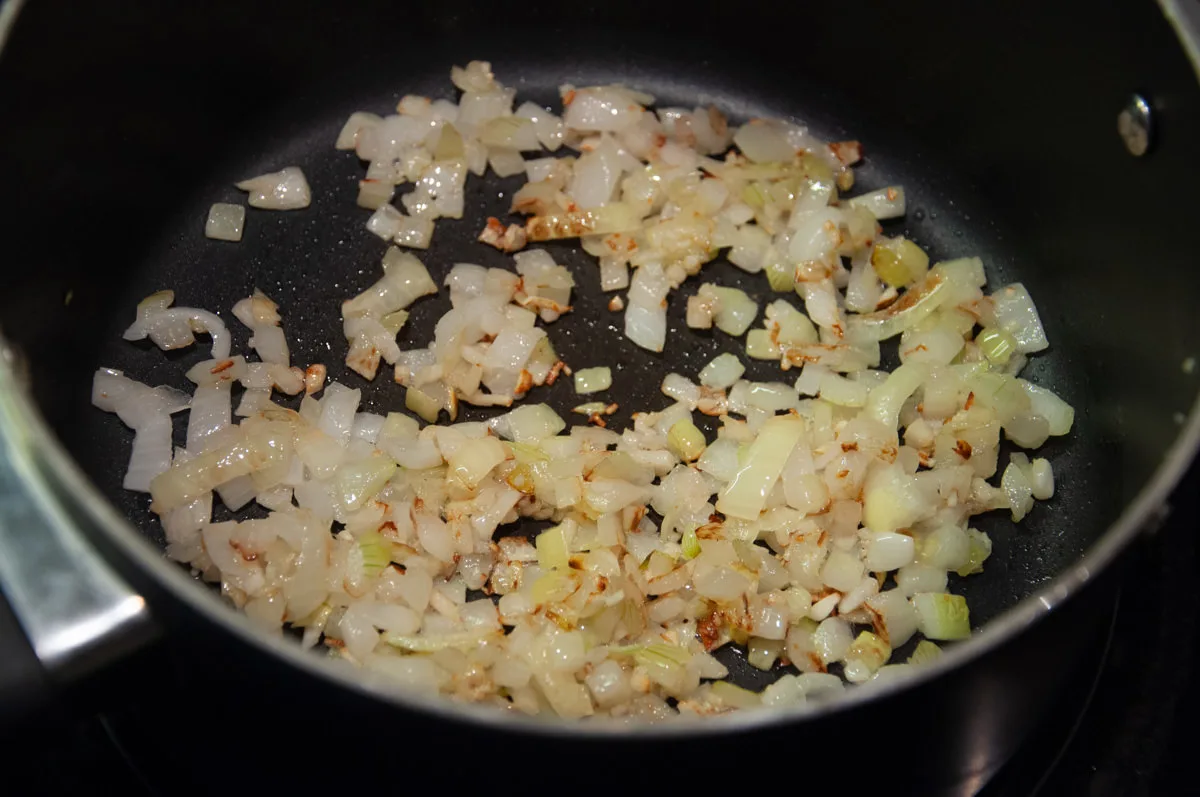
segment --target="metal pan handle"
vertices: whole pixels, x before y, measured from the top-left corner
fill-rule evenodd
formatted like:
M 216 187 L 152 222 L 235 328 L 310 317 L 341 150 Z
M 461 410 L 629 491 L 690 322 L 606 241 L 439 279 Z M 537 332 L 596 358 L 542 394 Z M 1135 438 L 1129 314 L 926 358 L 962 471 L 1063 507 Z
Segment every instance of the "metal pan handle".
M 123 581 L 83 536 L 68 510 L 70 497 L 57 493 L 47 468 L 40 462 L 38 434 L 22 421 L 21 406 L 28 400 L 15 368 L 13 351 L 0 337 L 0 652 L 0 728 L 18 722 L 45 705 L 56 691 L 102 669 L 147 642 L 154 633 L 144 598 Z

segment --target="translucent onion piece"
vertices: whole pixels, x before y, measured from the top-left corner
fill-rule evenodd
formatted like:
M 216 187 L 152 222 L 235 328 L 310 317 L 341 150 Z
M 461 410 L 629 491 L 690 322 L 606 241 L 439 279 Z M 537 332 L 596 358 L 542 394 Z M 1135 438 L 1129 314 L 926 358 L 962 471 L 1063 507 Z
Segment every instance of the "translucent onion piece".
M 253 207 L 276 210 L 289 210 L 307 208 L 311 202 L 311 191 L 302 171 L 297 167 L 288 167 L 278 172 L 270 173 L 238 182 L 236 188 L 249 192 L 248 203 Z
M 245 221 L 245 210 L 244 206 L 225 203 L 215 203 L 210 207 L 205 226 L 205 233 L 206 237 L 218 240 L 236 242 L 241 240 Z

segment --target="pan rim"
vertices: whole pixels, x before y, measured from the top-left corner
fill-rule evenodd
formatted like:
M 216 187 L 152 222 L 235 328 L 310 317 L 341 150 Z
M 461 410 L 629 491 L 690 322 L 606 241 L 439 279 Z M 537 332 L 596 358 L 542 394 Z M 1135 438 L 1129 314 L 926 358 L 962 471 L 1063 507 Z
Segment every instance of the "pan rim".
M 347 663 L 317 656 L 282 637 L 263 633 L 245 615 L 235 611 L 213 591 L 202 587 L 182 568 L 151 546 L 90 480 L 61 443 L 26 389 L 12 390 L 0 408 L 0 422 L 16 424 L 39 443 L 37 450 L 14 447 L 13 456 L 27 457 L 23 487 L 52 486 L 58 494 L 71 497 L 62 502 L 88 521 L 82 535 L 100 534 L 158 586 L 207 621 L 238 638 L 243 644 L 281 660 L 314 678 L 405 710 L 412 710 L 452 721 L 467 721 L 491 729 L 555 735 L 569 734 L 577 739 L 621 737 L 655 739 L 716 735 L 814 720 L 902 693 L 956 670 L 994 650 L 1028 629 L 1096 578 L 1144 530 L 1154 526 L 1170 494 L 1190 464 L 1200 444 L 1200 395 L 1195 399 L 1180 432 L 1151 477 L 1097 541 L 1067 569 L 1031 595 L 1004 611 L 969 639 L 950 648 L 938 660 L 901 678 L 858 686 L 836 700 L 787 709 L 751 711 L 659 725 L 589 724 L 503 713 L 485 705 L 456 703 L 440 695 L 418 694 L 376 678 Z M 1185 9 L 1179 0 L 1159 0 L 1160 9 L 1175 31 L 1195 71 L 1200 75 L 1200 18 Z M 12 0 L 0 7 L 0 52 L 24 2 Z M 0 357 L 0 385 L 20 385 L 10 358 Z M 0 352 L 10 350 L 7 340 L 0 334 Z

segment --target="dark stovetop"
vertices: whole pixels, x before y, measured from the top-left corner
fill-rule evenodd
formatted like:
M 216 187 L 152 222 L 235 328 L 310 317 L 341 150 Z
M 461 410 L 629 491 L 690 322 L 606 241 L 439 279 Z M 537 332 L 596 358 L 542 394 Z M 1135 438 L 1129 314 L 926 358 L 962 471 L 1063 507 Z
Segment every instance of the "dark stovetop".
M 1200 596 L 1193 582 L 1198 562 L 1195 535 L 1200 516 L 1200 467 L 1194 466 L 1174 499 L 1172 515 L 1155 536 L 1137 543 L 1128 554 L 1121 593 L 1109 633 L 1097 641 L 1062 700 L 1013 759 L 980 793 L 978 797 L 1013 797 L 1075 795 L 1094 797 L 1162 797 L 1200 793 L 1186 719 L 1200 712 L 1200 685 L 1192 675 L 1196 650 Z M 172 784 L 161 785 L 162 769 L 137 761 L 136 749 L 153 749 L 141 735 L 164 733 L 164 729 L 139 727 L 118 715 L 80 718 L 0 747 L 0 760 L 37 784 L 5 793 L 49 795 L 106 792 L 135 796 L 176 792 Z M 196 770 L 204 770 L 204 762 L 196 760 Z

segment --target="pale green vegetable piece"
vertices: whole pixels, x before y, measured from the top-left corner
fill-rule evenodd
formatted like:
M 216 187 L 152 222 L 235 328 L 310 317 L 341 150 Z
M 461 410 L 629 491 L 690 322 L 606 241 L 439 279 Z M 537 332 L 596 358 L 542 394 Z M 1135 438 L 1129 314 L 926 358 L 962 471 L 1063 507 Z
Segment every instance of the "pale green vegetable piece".
M 759 435 L 749 447 L 745 461 L 718 499 L 716 509 L 724 514 L 748 520 L 757 519 L 765 504 L 767 496 L 777 480 L 797 443 L 805 433 L 806 425 L 802 418 L 791 415 L 781 415 L 770 418 L 764 423 Z
M 706 447 L 706 442 L 703 432 L 689 419 L 683 419 L 673 424 L 668 432 L 668 448 L 685 462 L 692 462 L 702 455 Z
M 928 663 L 934 661 L 940 657 L 943 653 L 940 647 L 928 640 L 921 640 L 917 645 L 913 652 L 908 659 L 908 664 L 917 665 Z
M 587 394 L 599 392 L 609 389 L 612 384 L 612 375 L 609 367 L 597 367 L 578 370 L 574 372 L 574 383 L 576 394 Z
M 971 632 L 968 607 L 964 597 L 947 593 L 919 593 L 912 596 L 912 602 L 918 616 L 918 628 L 925 637 L 934 640 L 957 640 L 969 638 Z

